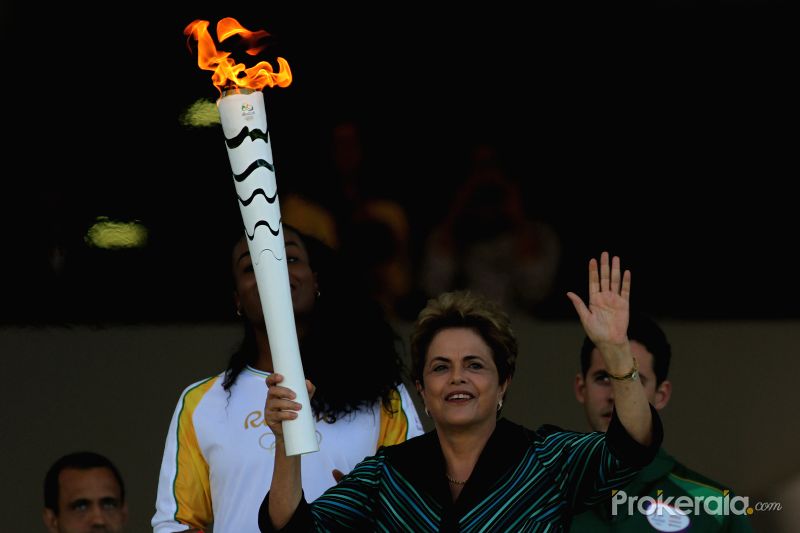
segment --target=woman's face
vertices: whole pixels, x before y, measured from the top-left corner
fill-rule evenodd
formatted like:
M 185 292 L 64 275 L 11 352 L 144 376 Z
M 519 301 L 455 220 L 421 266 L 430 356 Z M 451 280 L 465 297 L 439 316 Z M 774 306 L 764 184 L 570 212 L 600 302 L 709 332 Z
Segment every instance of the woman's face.
M 423 369 L 423 384 L 418 386 L 426 407 L 429 411 L 437 427 L 476 426 L 494 423 L 498 405 L 507 387 L 507 382 L 499 383 L 499 377 L 491 349 L 477 332 L 469 328 L 449 328 L 440 331 L 433 338 L 428 348 Z
M 284 227 L 284 238 L 287 264 L 293 307 L 295 316 L 301 316 L 312 312 L 315 303 L 317 288 L 316 276 L 311 267 L 308 254 L 304 244 L 297 233 Z M 237 307 L 248 320 L 254 323 L 264 323 L 264 317 L 257 286 L 255 274 L 246 239 L 242 238 L 234 247 L 232 259 L 232 264 L 235 287 L 234 297 Z

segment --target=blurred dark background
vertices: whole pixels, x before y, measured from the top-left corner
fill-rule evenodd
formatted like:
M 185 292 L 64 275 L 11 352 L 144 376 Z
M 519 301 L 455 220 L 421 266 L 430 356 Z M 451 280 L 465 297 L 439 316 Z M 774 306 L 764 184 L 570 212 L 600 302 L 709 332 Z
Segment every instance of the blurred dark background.
M 44 10 L 17 2 L 3 8 L 6 91 L 1 319 L 2 323 L 216 321 L 232 318 L 229 250 L 241 223 L 220 127 L 194 128 L 180 124 L 179 116 L 197 99 L 216 100 L 209 72 L 200 70 L 181 30 L 192 20 L 233 16 L 249 29 L 265 29 L 273 35 L 262 59 L 287 58 L 295 78 L 290 88 L 265 90 L 278 186 L 299 191 L 324 205 L 332 184 L 325 175 L 330 128 L 342 116 L 356 117 L 368 128 L 371 156 L 381 171 L 376 188 L 405 207 L 411 225 L 411 263 L 417 268 L 426 237 L 441 219 L 460 176 L 471 144 L 488 139 L 501 150 L 509 172 L 518 182 L 526 214 L 552 225 L 561 241 L 561 259 L 553 288 L 533 313 L 544 321 L 574 317 L 565 290 L 585 293 L 586 261 L 607 248 L 634 271 L 634 302 L 657 316 L 685 319 L 768 319 L 800 317 L 793 253 L 797 234 L 795 132 L 797 121 L 796 53 L 792 52 L 793 11 L 786 2 L 735 2 L 664 2 L 627 8 L 568 5 L 445 10 L 407 3 L 369 7 L 287 7 L 267 2 L 228 11 L 137 3 L 115 13 L 72 5 Z M 142 223 L 149 231 L 144 248 L 112 251 L 88 247 L 83 238 L 97 216 Z M 53 270 L 52 244 L 61 246 L 59 274 Z

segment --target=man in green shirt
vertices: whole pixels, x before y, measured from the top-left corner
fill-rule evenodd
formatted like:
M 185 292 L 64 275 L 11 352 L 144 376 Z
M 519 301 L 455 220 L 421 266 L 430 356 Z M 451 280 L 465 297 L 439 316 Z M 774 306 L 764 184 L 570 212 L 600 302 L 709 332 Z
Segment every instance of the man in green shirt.
M 623 532 L 668 531 L 713 532 L 751 532 L 747 499 L 736 496 L 725 486 L 691 470 L 679 462 L 662 448 L 654 460 L 623 490 L 615 492 L 610 500 L 597 505 L 573 518 L 570 532 Z M 631 314 L 627 335 L 639 370 L 624 376 L 612 376 L 607 372 L 599 351 L 589 339 L 585 337 L 581 352 L 581 372 L 576 375 L 574 387 L 577 400 L 582 404 L 589 424 L 593 431 L 607 431 L 614 403 L 611 379 L 638 379 L 645 389 L 648 400 L 657 410 L 663 409 L 669 401 L 672 389 L 667 377 L 672 350 L 663 330 L 648 316 Z

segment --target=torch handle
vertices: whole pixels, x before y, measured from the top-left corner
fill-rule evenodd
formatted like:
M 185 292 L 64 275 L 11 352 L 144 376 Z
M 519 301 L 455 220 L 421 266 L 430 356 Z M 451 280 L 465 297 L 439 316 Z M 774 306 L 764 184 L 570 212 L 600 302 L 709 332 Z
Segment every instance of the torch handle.
M 265 319 L 271 352 L 274 371 L 285 377 L 282 385 L 294 391 L 296 395 L 295 401 L 303 405 L 296 419 L 283 422 L 284 440 L 287 455 L 295 455 L 319 451 L 315 424 L 306 385 L 296 332 L 286 261 L 276 261 L 269 251 L 265 251 L 259 261 L 261 268 L 255 268 L 256 278 Z

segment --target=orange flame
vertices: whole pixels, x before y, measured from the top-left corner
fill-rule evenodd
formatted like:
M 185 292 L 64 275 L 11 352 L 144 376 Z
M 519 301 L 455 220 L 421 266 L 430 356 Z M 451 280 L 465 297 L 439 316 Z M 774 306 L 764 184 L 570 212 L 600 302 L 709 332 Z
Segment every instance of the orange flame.
M 260 90 L 267 86 L 287 87 L 293 81 L 288 63 L 281 57 L 277 57 L 279 72 L 274 72 L 271 63 L 262 61 L 250 68 L 246 68 L 244 64 L 235 62 L 230 56 L 230 52 L 218 51 L 208 30 L 209 22 L 205 20 L 195 20 L 184 28 L 184 33 L 187 37 L 187 45 L 192 37 L 198 42 L 198 66 L 202 69 L 212 71 L 212 82 L 222 94 L 223 89 L 233 84 L 241 88 Z M 248 46 L 246 53 L 254 57 L 267 46 L 262 42 L 270 35 L 264 30 L 252 31 L 246 30 L 235 18 L 227 17 L 217 22 L 217 39 L 220 43 L 233 35 L 239 35 Z

